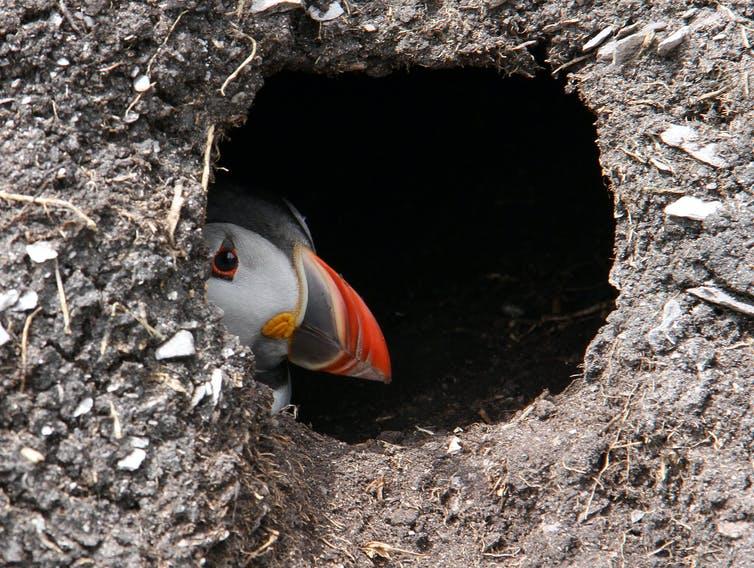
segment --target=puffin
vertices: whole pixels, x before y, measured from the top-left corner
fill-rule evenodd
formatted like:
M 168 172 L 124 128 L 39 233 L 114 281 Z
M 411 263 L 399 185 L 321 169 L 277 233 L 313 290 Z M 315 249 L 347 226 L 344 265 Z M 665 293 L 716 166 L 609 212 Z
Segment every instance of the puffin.
M 290 404 L 292 392 L 289 363 L 309 370 L 388 383 L 391 379 L 391 364 L 387 344 L 377 320 L 361 297 L 340 274 L 317 255 L 312 236 L 303 216 L 287 199 L 264 192 L 247 193 L 232 185 L 214 189 L 211 193 L 203 235 L 208 252 L 210 275 L 206 287 L 208 300 L 223 311 L 223 323 L 255 356 L 255 379 L 268 385 L 273 391 L 272 415 L 277 413 Z

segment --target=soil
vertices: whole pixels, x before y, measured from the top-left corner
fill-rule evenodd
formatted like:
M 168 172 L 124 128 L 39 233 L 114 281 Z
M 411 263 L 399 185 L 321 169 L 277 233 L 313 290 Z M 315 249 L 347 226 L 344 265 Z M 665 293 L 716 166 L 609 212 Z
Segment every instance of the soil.
M 3 307 L 0 322 L 10 337 L 0 347 L 0 559 L 7 565 L 147 566 L 165 565 L 358 566 L 617 565 L 747 566 L 754 552 L 752 475 L 754 351 L 751 317 L 743 313 L 754 301 L 752 116 L 754 9 L 750 3 L 633 3 L 606 5 L 583 2 L 349 2 L 344 16 L 319 24 L 302 10 L 252 15 L 254 3 L 8 2 L 0 10 L 0 146 L 6 174 L 0 186 L 0 293 L 37 291 L 37 307 Z M 419 285 L 406 310 L 370 289 L 369 278 L 316 220 L 323 219 L 322 186 L 298 194 L 320 245 L 382 314 L 408 376 L 420 377 L 413 391 L 397 382 L 384 402 L 363 404 L 372 394 L 345 392 L 346 412 L 299 388 L 302 417 L 268 416 L 269 390 L 253 382 L 253 355 L 224 332 L 218 311 L 205 301 L 207 271 L 201 235 L 211 171 L 234 127 L 241 125 L 264 82 L 284 70 L 330 76 L 346 72 L 378 77 L 408 69 L 460 69 L 473 67 L 544 82 L 552 74 L 595 115 L 599 167 L 612 197 L 614 228 L 596 197 L 584 211 L 600 238 L 614 239 L 609 281 L 619 293 L 608 317 L 612 293 L 603 283 L 608 253 L 597 245 L 585 280 L 567 280 L 586 253 L 576 230 L 565 231 L 550 259 L 533 243 L 486 251 L 469 287 L 445 279 L 432 297 Z M 722 203 L 719 210 L 702 221 L 670 217 L 663 209 L 683 195 Z M 192 332 L 196 352 L 178 359 L 156 360 L 155 349 L 181 329 Z M 608 25 L 624 39 L 614 58 L 583 51 L 583 45 Z M 673 124 L 694 128 L 704 155 L 669 146 L 660 135 Z M 508 192 L 469 191 L 470 201 L 494 216 L 522 194 Z M 461 349 L 462 332 L 448 338 L 434 331 L 469 313 L 471 330 L 491 330 Z M 700 299 L 688 290 L 712 284 L 744 304 L 731 308 Z M 329 169 L 345 145 L 326 137 L 315 152 Z M 295 170 L 307 149 L 291 138 L 276 145 Z M 25 246 L 48 241 L 58 257 L 35 263 Z M 421 350 L 409 357 L 418 335 L 443 355 L 425 366 Z M 661 56 L 657 45 L 682 26 L 690 26 L 681 43 Z M 417 214 L 417 192 L 402 209 L 390 201 L 375 212 Z M 470 392 L 452 381 L 459 368 L 483 380 Z M 451 298 L 437 326 L 431 317 L 438 299 Z M 561 297 L 561 291 L 592 284 L 598 291 Z M 570 186 L 554 207 L 582 199 Z M 536 213 L 557 194 L 527 204 Z M 519 310 L 486 311 L 503 300 Z M 534 325 L 515 350 L 509 340 Z M 462 364 L 446 346 L 471 354 Z M 535 288 L 519 286 L 522 277 L 542 283 Z M 559 152 L 541 150 L 543 165 Z M 431 201 L 442 214 L 449 202 Z M 520 269 L 525 255 L 534 265 Z

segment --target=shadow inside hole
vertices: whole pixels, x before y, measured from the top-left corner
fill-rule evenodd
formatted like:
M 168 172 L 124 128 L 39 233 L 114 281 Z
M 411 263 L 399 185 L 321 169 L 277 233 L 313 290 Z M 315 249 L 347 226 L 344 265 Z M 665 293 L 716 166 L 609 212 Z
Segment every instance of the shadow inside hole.
M 377 79 L 350 74 L 334 78 L 285 72 L 269 79 L 257 98 L 245 126 L 235 131 L 221 149 L 223 176 L 250 189 L 261 188 L 287 196 L 306 216 L 320 256 L 343 275 L 367 302 L 383 328 L 392 355 L 394 376 L 390 386 L 294 369 L 294 403 L 300 405 L 300 418 L 316 430 L 352 443 L 381 435 L 397 439 L 384 431 L 414 432 L 416 426 L 440 431 L 481 421 L 501 422 L 543 391 L 560 392 L 577 372 L 587 345 L 611 308 L 614 292 L 607 281 L 614 230 L 610 197 L 602 182 L 591 115 L 574 95 L 564 95 L 562 84 L 546 77 L 533 79 L 503 78 L 487 70 L 416 71 Z

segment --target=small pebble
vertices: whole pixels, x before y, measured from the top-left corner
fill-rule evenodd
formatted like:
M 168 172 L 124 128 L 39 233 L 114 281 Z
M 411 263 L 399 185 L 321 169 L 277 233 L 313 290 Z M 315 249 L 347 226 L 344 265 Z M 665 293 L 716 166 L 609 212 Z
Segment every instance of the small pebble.
M 45 457 L 42 453 L 32 448 L 28 447 L 23 447 L 20 452 L 23 458 L 32 463 L 36 464 L 44 461 Z
M 26 245 L 26 252 L 33 262 L 38 263 L 42 263 L 48 260 L 55 259 L 58 255 L 50 243 L 45 241 L 39 241 L 32 244 Z
M 141 93 L 147 91 L 151 86 L 150 78 L 146 75 L 140 75 L 134 79 L 133 83 L 133 87 L 136 92 Z
M 457 436 L 453 436 L 450 441 L 446 453 L 452 455 L 461 452 L 462 448 L 461 443 L 460 445 L 460 440 Z
M 344 12 L 344 10 L 339 3 L 336 1 L 329 5 L 329 7 L 324 11 L 319 9 L 317 6 L 313 5 L 309 6 L 307 12 L 312 19 L 319 22 L 325 22 L 333 20 L 341 16 Z
M 70 61 L 65 57 L 60 57 L 56 62 L 57 65 L 62 67 L 66 67 L 70 65 Z
M 0 293 L 0 312 L 14 305 L 18 302 L 20 296 L 19 292 L 15 289 L 11 289 L 6 292 Z
M 304 8 L 302 0 L 253 0 L 250 10 L 252 14 L 260 14 L 267 13 L 271 14 L 288 11 L 293 9 Z
M 657 50 L 659 55 L 664 56 L 668 55 L 673 50 L 684 41 L 688 34 L 690 29 L 686 25 L 675 32 L 671 34 L 666 38 L 659 42 Z
M 88 413 L 92 409 L 93 405 L 93 398 L 87 397 L 82 400 L 79 404 L 74 411 L 72 415 L 75 418 Z
M 184 357 L 192 356 L 196 353 L 193 334 L 189 331 L 185 330 L 181 330 L 170 339 L 157 348 L 155 354 L 156 359 L 160 360 Z
M 140 448 L 136 448 L 127 456 L 117 462 L 117 468 L 121 470 L 134 471 L 138 469 L 146 458 L 146 451 Z
M 719 201 L 711 201 L 707 202 L 692 196 L 684 196 L 665 207 L 665 213 L 670 216 L 686 218 L 699 221 L 703 220 L 710 215 L 716 212 L 723 204 Z
M 11 308 L 11 311 L 26 311 L 31 310 L 36 308 L 38 304 L 38 295 L 34 290 L 30 290 L 21 295 L 16 304 Z

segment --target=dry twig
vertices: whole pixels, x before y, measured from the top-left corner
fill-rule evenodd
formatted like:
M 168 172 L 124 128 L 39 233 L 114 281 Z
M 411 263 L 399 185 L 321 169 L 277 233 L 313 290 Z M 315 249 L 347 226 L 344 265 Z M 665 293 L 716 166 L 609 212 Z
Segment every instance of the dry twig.
M 204 163 L 201 181 L 201 186 L 206 195 L 208 188 L 211 167 L 211 154 L 214 137 L 215 125 L 211 124 L 208 130 L 204 154 Z
M 87 226 L 93 230 L 97 231 L 97 226 L 95 222 L 80 209 L 69 202 L 61 199 L 54 198 L 36 197 L 3 191 L 0 190 L 0 199 L 4 199 L 10 201 L 38 204 L 44 207 L 49 206 L 59 207 L 67 209 L 73 212 L 85 221 Z
M 25 383 L 27 370 L 28 354 L 28 340 L 31 324 L 35 316 L 43 309 L 39 307 L 28 315 L 25 321 L 22 333 L 21 348 L 21 378 L 20 391 L 23 392 L 25 388 Z
M 70 321 L 70 314 L 60 271 L 58 262 L 56 258 L 55 263 L 55 275 L 59 299 L 64 321 L 64 332 L 69 335 L 71 334 Z
M 232 80 L 234 80 L 243 69 L 246 66 L 252 61 L 256 54 L 257 49 L 257 45 L 256 41 L 252 38 L 250 38 L 252 42 L 252 51 L 250 55 L 229 75 L 223 83 L 220 89 L 221 96 L 225 96 L 225 89 Z

